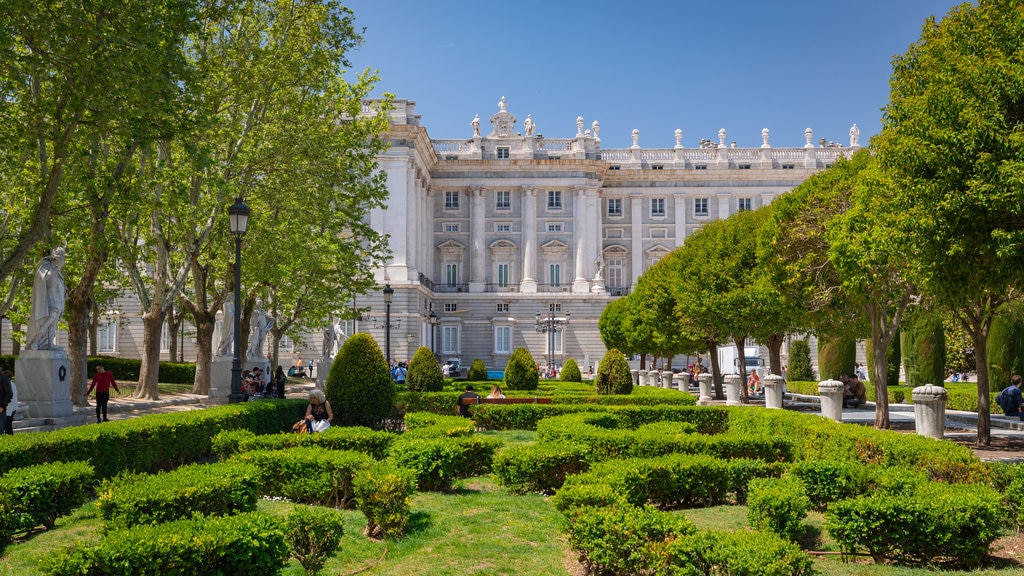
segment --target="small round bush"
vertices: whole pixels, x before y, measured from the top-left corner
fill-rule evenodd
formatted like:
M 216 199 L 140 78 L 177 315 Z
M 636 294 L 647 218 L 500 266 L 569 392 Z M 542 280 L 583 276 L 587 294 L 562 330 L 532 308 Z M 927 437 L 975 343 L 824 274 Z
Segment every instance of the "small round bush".
M 563 382 L 582 382 L 582 376 L 577 363 L 574 358 L 568 358 L 562 368 L 560 375 L 560 380 Z
M 629 367 L 624 355 L 618 350 L 614 348 L 607 351 L 600 363 L 596 390 L 598 394 L 631 394 L 633 387 L 632 378 Z
M 375 340 L 367 333 L 356 333 L 347 339 L 333 363 L 325 384 L 324 392 L 333 409 L 335 425 L 380 428 L 384 420 L 392 413 L 396 392 L 385 358 Z
M 815 376 L 811 366 L 810 349 L 807 340 L 794 340 L 790 346 L 790 359 L 788 370 L 787 379 L 794 382 L 805 381 L 815 381 Z
M 444 385 L 444 378 L 440 367 L 432 351 L 427 347 L 419 347 L 415 353 L 408 368 L 406 385 L 409 390 L 420 392 L 438 392 L 442 390 Z
M 513 352 L 506 367 L 504 375 L 504 387 L 508 390 L 536 390 L 539 384 L 539 374 L 534 359 L 527 349 L 520 347 Z
M 487 370 L 484 362 L 480 359 L 474 359 L 467 374 L 467 381 L 484 381 L 488 380 Z
M 285 524 L 285 536 L 292 557 L 296 558 L 308 574 L 315 574 L 321 571 L 327 559 L 338 550 L 343 533 L 344 517 L 336 510 L 309 507 L 300 505 L 287 517 Z

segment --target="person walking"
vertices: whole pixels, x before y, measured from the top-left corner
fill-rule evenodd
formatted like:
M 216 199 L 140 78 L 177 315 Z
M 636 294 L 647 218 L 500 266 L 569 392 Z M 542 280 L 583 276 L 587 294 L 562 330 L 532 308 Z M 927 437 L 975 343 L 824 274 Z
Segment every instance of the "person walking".
M 116 391 L 120 392 L 113 375 L 112 372 L 106 371 L 102 365 L 97 365 L 94 377 L 87 391 L 87 396 L 96 388 L 96 399 L 97 403 L 96 408 L 97 423 L 101 422 L 101 412 L 103 422 L 108 421 L 107 414 L 107 408 L 110 395 L 110 388 L 113 387 Z
M 13 426 L 13 421 L 18 405 L 18 395 L 13 373 L 8 368 L 2 372 L 10 380 L 12 392 L 12 398 L 6 410 L 6 418 L 3 430 L 3 434 L 14 435 Z

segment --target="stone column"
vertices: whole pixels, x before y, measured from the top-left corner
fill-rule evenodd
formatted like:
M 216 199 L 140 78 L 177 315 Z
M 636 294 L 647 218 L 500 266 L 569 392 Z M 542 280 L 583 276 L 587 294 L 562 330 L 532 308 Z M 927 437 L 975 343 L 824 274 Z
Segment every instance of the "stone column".
M 635 369 L 630 370 L 630 371 L 634 387 L 635 386 L 639 386 L 639 371 Z
M 641 386 L 648 386 L 648 376 L 649 372 L 642 369 L 638 371 L 639 378 L 638 383 Z
M 59 349 L 35 350 L 22 349 L 15 363 L 16 382 L 19 392 L 19 401 L 29 406 L 29 414 L 34 418 L 67 418 L 73 416 L 74 408 L 70 396 L 71 383 L 70 364 L 65 351 Z
M 484 228 L 485 222 L 484 197 L 484 191 L 482 187 L 474 187 L 469 190 L 470 202 L 470 260 L 471 264 L 469 284 L 469 291 L 477 293 L 484 292 L 486 280 L 486 269 L 487 251 L 485 247 L 485 233 Z
M 685 372 L 681 372 L 674 375 L 673 378 L 673 384 L 676 389 L 684 392 L 688 390 L 689 374 Z
M 947 399 L 947 391 L 942 387 L 928 384 L 924 386 L 917 387 L 912 390 L 912 399 L 914 404 L 915 420 L 915 427 L 917 434 L 937 439 L 943 439 L 945 423 L 945 407 Z
M 636 287 L 639 277 L 644 271 L 643 219 L 642 201 L 642 197 L 638 195 L 630 197 L 630 277 L 630 286 L 634 288 Z
M 818 390 L 820 398 L 821 412 L 823 416 L 838 422 L 842 422 L 843 398 L 843 383 L 837 380 L 827 380 L 819 383 Z
M 575 275 L 572 287 L 573 293 L 589 293 L 590 289 L 588 274 L 589 269 L 588 262 L 589 252 L 587 248 L 587 239 L 586 206 L 585 189 L 576 187 L 573 199 L 573 235 L 575 243 L 575 256 L 574 269 Z
M 662 388 L 672 388 L 672 384 L 674 375 L 672 371 L 662 371 L 662 380 L 661 382 Z
M 703 373 L 698 375 L 699 391 L 699 397 L 696 405 L 703 406 L 712 405 L 714 396 L 713 387 L 713 375 L 709 373 Z
M 519 290 L 523 293 L 537 293 L 537 287 L 536 275 L 537 269 L 537 204 L 535 187 L 522 186 L 522 230 L 523 264 L 522 279 Z
M 740 376 L 735 374 L 724 375 L 723 380 L 726 390 L 726 406 L 741 406 L 741 390 L 742 382 Z
M 774 374 L 769 374 L 764 377 L 762 382 L 765 392 L 765 398 L 766 408 L 779 409 L 783 408 L 783 380 L 781 376 Z

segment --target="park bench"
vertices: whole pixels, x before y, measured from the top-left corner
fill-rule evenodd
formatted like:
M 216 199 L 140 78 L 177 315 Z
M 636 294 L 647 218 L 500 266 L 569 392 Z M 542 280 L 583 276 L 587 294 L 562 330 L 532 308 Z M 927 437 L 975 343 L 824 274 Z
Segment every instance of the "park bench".
M 464 398 L 460 399 L 460 405 L 487 404 L 551 404 L 552 399 L 549 397 L 526 397 L 504 398 L 497 398 L 480 397 L 476 398 Z

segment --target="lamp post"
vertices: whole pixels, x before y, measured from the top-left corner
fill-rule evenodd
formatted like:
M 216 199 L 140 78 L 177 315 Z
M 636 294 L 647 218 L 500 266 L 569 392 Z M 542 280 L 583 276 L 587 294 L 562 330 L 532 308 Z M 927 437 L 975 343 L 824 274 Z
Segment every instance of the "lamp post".
M 179 353 L 179 363 L 184 363 L 184 323 L 183 318 L 179 325 L 180 340 Z
M 383 290 L 383 294 L 385 305 L 385 338 L 386 358 L 389 372 L 391 368 L 391 305 L 393 300 L 394 290 L 389 284 L 386 284 Z
M 4 315 L 0 315 L 0 354 L 2 354 L 3 342 L 3 321 L 7 318 L 5 314 Z
M 435 312 L 431 309 L 428 319 L 431 329 L 431 351 L 436 357 L 435 342 L 436 327 L 439 319 Z
M 246 234 L 250 208 L 238 197 L 235 202 L 228 210 L 230 218 L 230 231 L 235 236 L 234 295 L 234 316 L 233 320 L 234 332 L 234 354 L 231 372 L 231 391 L 229 397 L 229 403 L 235 403 L 242 402 L 245 397 L 241 389 L 241 375 L 242 371 L 241 352 L 241 249 L 242 238 Z
M 566 312 L 564 318 L 559 318 L 555 316 L 554 310 L 550 310 L 547 317 L 542 317 L 540 311 L 536 312 L 535 323 L 537 333 L 546 333 L 548 344 L 548 368 L 554 367 L 555 334 L 562 332 L 569 323 L 570 313 Z

